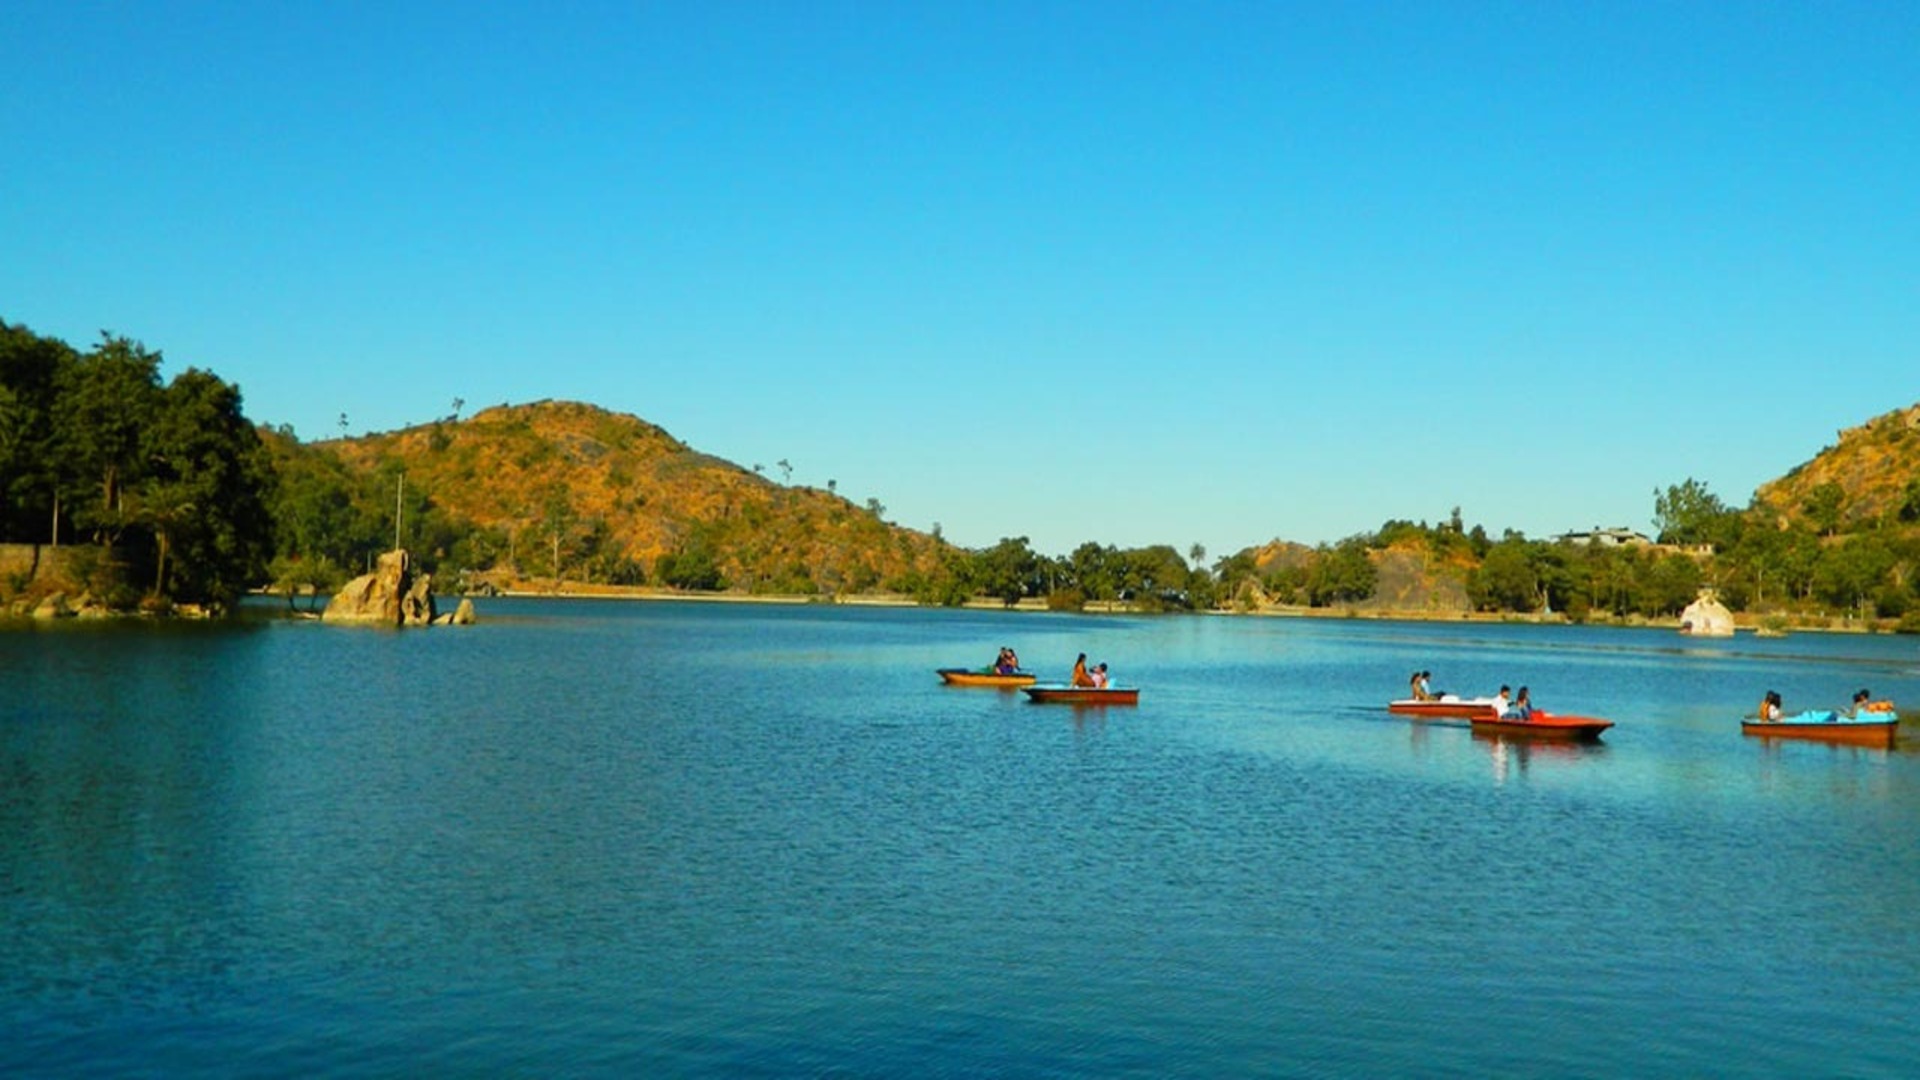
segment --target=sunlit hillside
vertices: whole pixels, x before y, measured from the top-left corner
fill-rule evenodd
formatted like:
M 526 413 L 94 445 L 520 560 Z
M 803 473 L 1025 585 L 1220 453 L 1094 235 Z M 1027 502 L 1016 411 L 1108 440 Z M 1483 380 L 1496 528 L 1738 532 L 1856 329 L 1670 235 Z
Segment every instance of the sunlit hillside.
M 1832 527 L 1849 528 L 1876 521 L 1913 522 L 1920 504 L 1920 404 L 1881 415 L 1863 424 L 1840 432 L 1838 442 L 1779 479 L 1763 484 L 1755 494 L 1753 505 L 1787 521 L 1806 525 L 1828 505 L 1838 517 Z
M 746 589 L 866 591 L 939 566 L 943 543 L 934 537 L 885 523 L 876 512 L 885 507 L 860 507 L 826 490 L 785 486 L 761 474 L 693 449 L 650 422 L 581 403 L 545 401 L 486 409 L 470 417 L 315 445 L 362 475 L 404 474 L 405 485 L 448 513 L 505 538 L 509 560 L 522 569 L 552 573 L 550 551 L 559 537 L 560 576 L 587 577 L 568 565 L 568 551 L 588 545 L 615 553 L 652 574 L 662 557 L 695 553 L 711 559 L 727 583 Z

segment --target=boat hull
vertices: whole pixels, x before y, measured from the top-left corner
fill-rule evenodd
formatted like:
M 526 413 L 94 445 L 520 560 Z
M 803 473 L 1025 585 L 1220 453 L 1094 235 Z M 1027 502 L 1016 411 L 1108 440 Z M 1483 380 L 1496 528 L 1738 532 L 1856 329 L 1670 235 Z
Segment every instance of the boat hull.
M 1436 700 L 1399 699 L 1389 703 L 1388 708 L 1391 713 L 1420 717 L 1434 717 L 1468 719 L 1476 717 L 1492 717 L 1495 713 L 1495 706 L 1492 698 L 1458 698 L 1449 697 Z
M 945 668 L 936 670 L 945 684 L 956 686 L 1006 688 L 1015 688 L 1032 685 L 1037 677 L 1029 672 L 1018 672 L 1007 674 L 980 671 L 974 669 Z
M 1023 687 L 1023 691 L 1033 703 L 1043 703 L 1089 705 L 1125 705 L 1138 704 L 1139 688 L 1115 687 L 1100 688 L 1051 685 Z
M 1897 739 L 1898 715 L 1891 713 L 1873 713 L 1851 718 L 1828 713 L 1804 713 L 1774 721 L 1743 719 L 1741 728 L 1745 734 L 1766 738 L 1796 738 L 1857 745 L 1892 747 Z
M 1554 714 L 1537 711 L 1528 719 L 1488 716 L 1472 718 L 1472 727 L 1475 733 L 1495 734 L 1505 736 L 1566 741 L 1597 741 L 1603 732 L 1614 725 L 1612 721 L 1599 718 Z

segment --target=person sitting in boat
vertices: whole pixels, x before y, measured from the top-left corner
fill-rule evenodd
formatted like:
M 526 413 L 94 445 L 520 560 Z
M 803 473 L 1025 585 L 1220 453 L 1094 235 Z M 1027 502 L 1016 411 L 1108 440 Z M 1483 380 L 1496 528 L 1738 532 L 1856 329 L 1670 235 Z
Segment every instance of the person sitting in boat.
M 1510 687 L 1503 684 L 1491 702 L 1495 717 L 1504 717 L 1510 707 Z
M 1108 667 L 1104 661 L 1094 667 L 1090 673 L 1093 688 L 1104 689 L 1109 686 Z
M 1503 719 L 1516 719 L 1524 721 L 1532 719 L 1533 707 L 1531 703 L 1529 688 L 1523 685 L 1518 690 L 1513 702 L 1504 708 L 1500 714 Z M 1506 688 L 1502 687 L 1503 696 Z
M 1854 694 L 1849 708 L 1840 714 L 1847 718 L 1858 718 L 1863 711 L 1867 711 L 1871 698 L 1869 690 L 1862 688 Z
M 1410 683 L 1410 690 L 1412 698 L 1417 701 L 1433 701 L 1436 697 L 1430 689 L 1430 672 L 1422 670 L 1413 673 Z
M 1764 695 L 1759 710 L 1758 719 L 1764 722 L 1778 722 L 1782 715 L 1781 697 L 1776 691 L 1768 690 Z
M 992 670 L 995 674 L 1008 675 L 1016 673 L 1019 667 L 1019 663 L 1017 655 L 1012 648 L 1002 646 Z
M 1069 686 L 1082 688 L 1094 686 L 1094 684 L 1086 663 L 1086 654 L 1080 653 L 1075 662 L 1070 679 Z

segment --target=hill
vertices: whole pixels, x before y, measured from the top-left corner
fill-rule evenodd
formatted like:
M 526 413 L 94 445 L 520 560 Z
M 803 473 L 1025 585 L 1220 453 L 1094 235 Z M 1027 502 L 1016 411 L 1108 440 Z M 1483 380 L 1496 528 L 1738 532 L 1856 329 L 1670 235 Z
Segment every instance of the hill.
M 1920 518 L 1920 403 L 1875 417 L 1862 425 L 1839 432 L 1839 441 L 1778 479 L 1762 485 L 1755 493 L 1752 506 L 1787 524 L 1808 525 L 1828 531 L 1852 528 L 1878 521 L 1913 521 Z
M 451 418 L 399 431 L 316 443 L 310 449 L 333 459 L 363 483 L 381 477 L 392 491 L 403 473 L 405 490 L 462 523 L 492 535 L 505 550 L 470 562 L 497 565 L 501 572 L 590 580 L 625 577 L 626 583 L 651 582 L 694 566 L 716 570 L 720 584 L 761 592 L 867 591 L 881 587 L 903 588 L 940 567 L 947 545 L 935 537 L 885 523 L 877 503 L 861 508 L 828 491 L 780 484 L 726 460 L 695 450 L 652 423 L 583 403 L 544 401 L 486 409 L 464 420 Z

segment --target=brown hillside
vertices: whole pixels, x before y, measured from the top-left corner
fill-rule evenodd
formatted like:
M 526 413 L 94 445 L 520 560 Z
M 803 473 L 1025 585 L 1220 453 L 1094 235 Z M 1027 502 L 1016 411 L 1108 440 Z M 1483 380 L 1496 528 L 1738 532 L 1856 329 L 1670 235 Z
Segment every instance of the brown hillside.
M 584 525 L 604 523 L 612 545 L 645 567 L 698 541 L 711 551 L 729 581 L 748 587 L 797 574 L 830 589 L 868 589 L 911 570 L 937 567 L 943 543 L 929 535 L 891 526 L 839 496 L 811 488 L 788 488 L 722 459 L 692 449 L 663 430 L 638 418 L 579 403 L 547 401 L 486 409 L 465 420 L 447 420 L 394 432 L 317 444 L 356 471 L 370 472 L 395 464 L 405 470 L 407 488 L 424 492 L 438 506 L 476 525 L 532 539 L 544 532 L 553 500 L 562 497 L 574 520 Z
M 1862 425 L 1839 432 L 1839 441 L 1779 479 L 1763 484 L 1754 494 L 1753 507 L 1771 512 L 1784 521 L 1800 522 L 1805 518 L 1804 504 L 1813 490 L 1827 483 L 1837 484 L 1844 493 L 1845 525 L 1885 518 L 1900 507 L 1908 485 L 1920 477 L 1920 404 L 1878 416 Z

